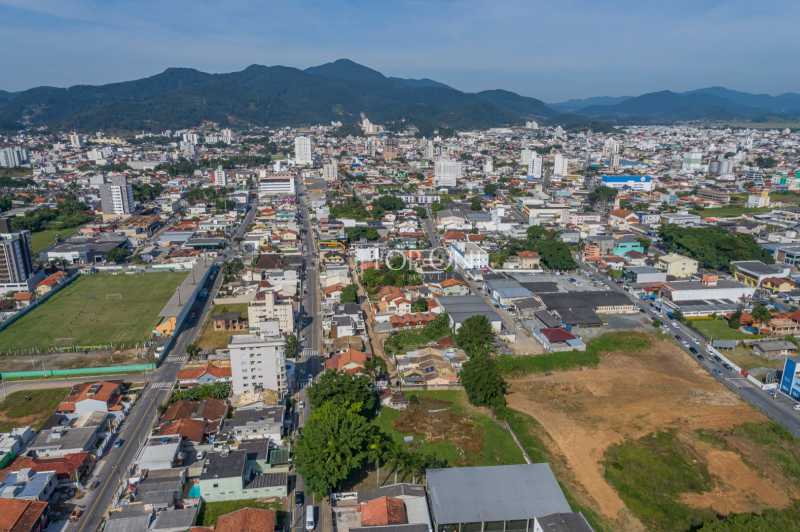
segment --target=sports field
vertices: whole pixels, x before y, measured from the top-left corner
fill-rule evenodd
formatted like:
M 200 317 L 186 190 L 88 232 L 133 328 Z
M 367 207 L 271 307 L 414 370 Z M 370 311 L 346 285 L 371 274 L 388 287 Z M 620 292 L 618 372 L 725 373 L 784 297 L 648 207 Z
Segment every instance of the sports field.
M 158 321 L 159 313 L 186 275 L 182 273 L 165 272 L 128 275 L 99 274 L 81 277 L 0 333 L 0 352 L 5 353 L 34 349 L 46 351 L 55 346 L 96 346 L 102 344 L 131 344 L 147 339 Z

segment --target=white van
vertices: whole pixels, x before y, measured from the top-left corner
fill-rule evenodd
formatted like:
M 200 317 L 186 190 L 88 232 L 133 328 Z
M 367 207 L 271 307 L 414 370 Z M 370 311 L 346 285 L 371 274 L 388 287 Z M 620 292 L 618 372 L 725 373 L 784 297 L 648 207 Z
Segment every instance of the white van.
M 315 506 L 309 504 L 306 508 L 306 530 L 311 531 L 315 530 Z

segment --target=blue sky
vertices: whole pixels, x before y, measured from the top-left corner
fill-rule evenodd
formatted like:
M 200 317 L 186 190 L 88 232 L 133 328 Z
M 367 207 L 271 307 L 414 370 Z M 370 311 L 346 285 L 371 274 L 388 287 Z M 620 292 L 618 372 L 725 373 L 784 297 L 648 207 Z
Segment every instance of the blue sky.
M 546 2 L 537 0 L 348 0 L 272 2 L 249 0 L 0 0 L 0 89 L 19 90 L 40 85 L 96 84 L 137 78 L 157 73 L 170 66 L 188 66 L 211 72 L 237 71 L 253 63 L 307 67 L 345 56 L 393 76 L 432 78 L 467 91 L 502 88 L 550 101 L 589 96 L 638 94 L 661 89 L 684 90 L 719 84 L 741 90 L 774 93 L 800 90 L 798 73 L 800 2 L 787 0 L 733 1 L 694 0 L 640 1 L 567 0 Z

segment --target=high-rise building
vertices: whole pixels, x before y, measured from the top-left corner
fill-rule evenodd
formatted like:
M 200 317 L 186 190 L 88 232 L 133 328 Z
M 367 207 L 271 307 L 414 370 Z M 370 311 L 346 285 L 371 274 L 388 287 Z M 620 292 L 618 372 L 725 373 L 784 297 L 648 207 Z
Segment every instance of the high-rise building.
M 462 176 L 463 169 L 461 162 L 444 159 L 441 159 L 435 162 L 434 186 L 439 187 L 456 187 L 458 181 Z
M 271 334 L 275 330 L 252 334 L 232 335 L 228 346 L 230 355 L 232 383 L 232 390 L 235 395 L 273 391 L 282 399 L 289 390 L 285 354 L 286 341 L 280 334 Z
M 81 141 L 80 136 L 75 132 L 73 132 L 69 134 L 69 140 L 71 147 L 77 149 L 81 148 Z
M 425 144 L 424 153 L 424 158 L 428 160 L 433 160 L 435 156 L 435 148 L 433 140 L 427 140 Z
M 28 290 L 27 284 L 33 272 L 30 244 L 30 233 L 26 231 L 12 232 L 9 226 L 8 219 L 0 219 L 0 292 L 5 293 L 9 291 Z
M 338 162 L 336 159 L 332 159 L 323 165 L 322 176 L 326 181 L 334 181 L 338 179 Z
M 541 179 L 543 175 L 543 160 L 542 156 L 534 152 L 528 164 L 528 175 L 536 178 Z
M 134 209 L 134 203 L 132 186 L 127 182 L 127 178 L 123 175 L 113 175 L 100 187 L 101 199 L 101 206 L 103 213 L 117 215 L 127 215 L 132 213 Z
M 569 167 L 569 160 L 561 154 L 557 153 L 554 158 L 554 164 L 553 175 L 556 176 L 563 177 L 568 175 Z
M 231 129 L 227 128 L 226 128 L 221 131 L 221 134 L 222 142 L 229 145 L 232 143 L 233 139 L 233 134 Z
M 528 148 L 526 148 L 521 151 L 520 160 L 520 164 L 523 166 L 528 166 L 533 158 L 535 151 Z
M 227 186 L 227 176 L 225 171 L 222 166 L 218 166 L 212 173 L 212 178 L 214 186 L 223 187 Z
M 489 174 L 494 173 L 493 159 L 490 155 L 484 160 L 483 169 L 484 173 Z
M 299 136 L 295 138 L 295 163 L 303 165 L 311 165 L 313 161 L 312 156 L 312 149 L 311 138 L 304 136 Z
M 26 149 L 19 147 L 8 147 L 0 149 L 0 167 L 9 168 L 17 167 L 28 162 L 29 162 L 29 155 Z

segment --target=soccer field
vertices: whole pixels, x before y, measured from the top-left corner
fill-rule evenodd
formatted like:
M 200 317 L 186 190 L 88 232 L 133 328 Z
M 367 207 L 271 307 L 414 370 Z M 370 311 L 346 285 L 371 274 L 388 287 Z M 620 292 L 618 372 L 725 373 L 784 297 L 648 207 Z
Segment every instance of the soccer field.
M 87 346 L 141 342 L 149 337 L 159 318 L 159 313 L 186 275 L 182 273 L 165 272 L 128 275 L 99 274 L 81 277 L 0 333 L 0 352 L 7 353 L 34 348 L 45 351 L 55 346 Z

